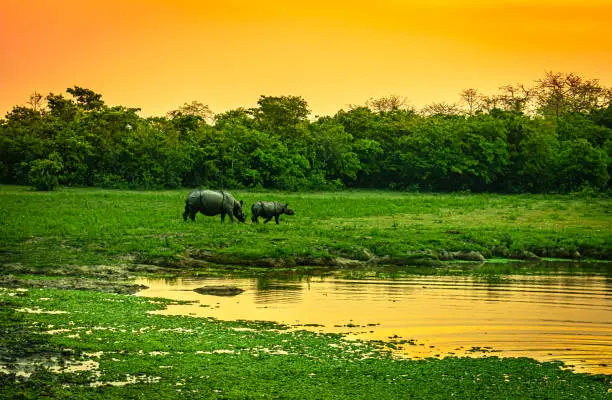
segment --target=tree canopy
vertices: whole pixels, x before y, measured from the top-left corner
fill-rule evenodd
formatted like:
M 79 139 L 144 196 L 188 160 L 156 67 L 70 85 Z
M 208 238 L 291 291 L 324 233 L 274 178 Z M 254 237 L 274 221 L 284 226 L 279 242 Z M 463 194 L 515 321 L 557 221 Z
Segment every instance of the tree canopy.
M 312 117 L 306 100 L 299 96 L 260 96 L 256 108 L 228 110 L 215 116 L 208 106 L 198 101 L 187 102 L 162 117 L 144 118 L 138 115 L 139 109 L 106 105 L 99 93 L 76 86 L 67 89 L 65 94 L 32 94 L 24 106 L 16 106 L 0 120 L 0 182 L 26 184 L 47 191 L 58 185 L 122 188 L 169 188 L 203 186 L 219 188 L 267 188 L 289 190 L 352 188 L 380 188 L 397 190 L 523 192 L 568 192 L 586 190 L 608 191 L 612 153 L 612 90 L 578 75 L 549 72 L 530 87 L 520 84 L 502 86 L 498 94 L 487 96 L 474 89 L 462 90 L 457 103 L 433 103 L 419 111 L 407 105 L 407 100 L 396 95 L 369 100 L 363 105 L 339 110 L 334 116 Z

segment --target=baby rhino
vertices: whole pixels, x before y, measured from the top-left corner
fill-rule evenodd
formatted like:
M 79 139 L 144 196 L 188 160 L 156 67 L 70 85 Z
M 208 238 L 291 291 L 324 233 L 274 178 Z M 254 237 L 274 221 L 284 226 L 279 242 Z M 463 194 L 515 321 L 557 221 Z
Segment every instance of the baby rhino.
M 264 223 L 269 222 L 274 216 L 276 224 L 279 224 L 279 217 L 281 214 L 294 215 L 294 210 L 288 208 L 288 203 L 284 204 L 284 205 L 278 202 L 268 202 L 258 201 L 251 207 L 252 213 L 252 217 L 251 219 L 253 223 L 258 223 L 258 217 L 265 218 Z

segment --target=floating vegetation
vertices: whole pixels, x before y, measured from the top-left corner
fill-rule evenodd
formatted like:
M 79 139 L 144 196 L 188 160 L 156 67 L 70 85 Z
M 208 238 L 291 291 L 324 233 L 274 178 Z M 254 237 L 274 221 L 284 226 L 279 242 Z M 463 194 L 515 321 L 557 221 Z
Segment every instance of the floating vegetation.
M 172 302 L 159 299 L 153 305 L 146 298 L 80 291 L 49 289 L 32 289 L 23 296 L 9 296 L 13 292 L 1 291 L 0 325 L 3 333 L 0 337 L 1 364 L 0 381 L 4 397 L 15 398 L 20 394 L 32 397 L 75 398 L 125 398 L 134 395 L 159 398 L 176 396 L 178 387 L 184 393 L 196 393 L 200 397 L 244 398 L 250 396 L 302 398 L 355 398 L 355 388 L 359 388 L 360 396 L 395 399 L 407 396 L 420 397 L 426 388 L 427 396 L 468 398 L 484 390 L 492 398 L 531 396 L 534 385 L 543 396 L 553 398 L 580 396 L 603 398 L 611 387 L 608 377 L 576 374 L 562 369 L 561 363 L 538 363 L 533 360 L 489 357 L 485 359 L 455 358 L 416 360 L 393 359 L 385 350 L 385 342 L 346 341 L 342 335 L 324 335 L 308 331 L 273 329 L 275 324 L 243 321 L 225 322 L 211 319 L 152 315 L 148 313 Z M 20 308 L 40 309 L 50 303 L 58 310 L 67 312 L 52 314 L 15 312 Z M 29 374 L 18 374 L 13 366 L 23 365 L 30 361 Z M 50 363 L 33 363 L 33 353 L 43 360 L 52 360 L 60 369 L 51 368 Z M 13 346 L 20 339 L 31 343 L 28 348 Z M 397 337 L 398 344 L 416 341 Z M 71 332 L 81 332 L 80 337 L 71 337 Z M 44 333 L 56 329 L 54 334 Z

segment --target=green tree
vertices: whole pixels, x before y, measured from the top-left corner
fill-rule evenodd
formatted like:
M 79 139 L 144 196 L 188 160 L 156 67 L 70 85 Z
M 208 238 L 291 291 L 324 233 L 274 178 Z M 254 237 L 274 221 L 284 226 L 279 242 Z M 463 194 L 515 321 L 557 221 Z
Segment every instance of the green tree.
M 65 98 L 61 95 L 56 95 L 51 93 L 46 97 L 48 109 L 48 116 L 53 117 L 57 119 L 63 123 L 68 123 L 76 119 L 76 118 L 81 112 L 74 101 Z
M 596 147 L 602 147 L 606 140 L 612 137 L 612 129 L 608 127 L 595 123 L 589 116 L 579 113 L 567 113 L 557 118 L 557 132 L 561 141 L 583 138 Z
M 185 103 L 177 109 L 168 112 L 167 117 L 180 131 L 184 133 L 189 130 L 194 131 L 201 125 L 214 120 L 214 115 L 210 109 L 209 106 L 197 101 L 193 101 L 190 103 Z
M 581 138 L 562 142 L 559 155 L 558 172 L 559 187 L 563 190 L 568 192 L 575 191 L 587 186 L 602 190 L 606 187 L 609 179 L 607 168 L 607 155 L 605 150 L 595 148 L 585 139 Z
M 296 126 L 307 121 L 307 118 L 310 113 L 307 102 L 301 96 L 281 96 L 277 97 L 271 96 L 260 96 L 258 103 L 258 108 L 251 109 L 250 111 L 255 119 L 257 128 L 262 131 L 266 132 L 282 134 L 291 134 Z
M 558 157 L 560 146 L 557 136 L 554 130 L 541 127 L 542 129 L 531 130 L 527 132 L 521 141 L 517 149 L 513 162 L 513 172 L 509 177 L 510 182 L 508 186 L 514 191 L 521 191 L 545 193 L 558 190 L 557 182 L 558 170 Z
M 416 126 L 413 134 L 403 136 L 398 143 L 399 159 L 402 163 L 397 170 L 401 179 L 398 185 L 403 188 L 416 184 L 422 187 L 438 190 L 484 190 L 496 180 L 504 171 L 509 162 L 509 156 L 506 144 L 506 131 L 502 124 L 488 116 L 466 120 L 441 117 L 429 118 L 422 124 Z
M 66 92 L 72 95 L 76 100 L 79 107 L 86 111 L 100 110 L 105 107 L 101 94 L 96 93 L 90 89 L 83 88 L 78 86 L 76 86 L 67 89 Z
M 383 147 L 379 141 L 370 139 L 357 139 L 352 146 L 353 151 L 357 156 L 359 160 L 360 168 L 357 172 L 357 186 L 371 187 L 370 188 L 378 186 L 379 182 L 380 174 L 382 171 L 382 161 L 384 153 Z
M 56 153 L 52 153 L 48 159 L 37 159 L 29 163 L 28 168 L 29 169 L 28 176 L 28 183 L 36 189 L 43 191 L 52 191 L 58 185 L 60 172 L 62 167 L 61 157 Z
M 227 125 L 240 125 L 252 129 L 254 128 L 254 119 L 251 112 L 244 108 L 237 108 L 239 109 L 230 110 L 215 116 L 215 127 L 222 129 Z
M 0 159 L 2 164 L 1 171 L 5 182 L 14 183 L 27 184 L 29 168 L 29 163 L 40 158 L 45 158 L 49 153 L 49 140 L 46 136 L 41 112 L 26 107 L 16 106 L 11 111 L 6 114 L 6 118 L 0 121 L 0 132 L 3 136 L 0 140 Z
M 322 171 L 327 180 L 337 180 L 345 182 L 350 182 L 355 181 L 357 177 L 357 173 L 361 168 L 359 157 L 352 150 L 352 146 L 353 138 L 351 134 L 345 132 L 342 125 L 329 118 L 323 118 L 310 126 L 309 143 L 305 146 L 313 150 L 310 160 L 310 164 L 314 166 L 314 169 Z
M 595 123 L 599 125 L 607 128 L 612 129 L 612 103 L 606 107 L 594 110 L 589 116 Z

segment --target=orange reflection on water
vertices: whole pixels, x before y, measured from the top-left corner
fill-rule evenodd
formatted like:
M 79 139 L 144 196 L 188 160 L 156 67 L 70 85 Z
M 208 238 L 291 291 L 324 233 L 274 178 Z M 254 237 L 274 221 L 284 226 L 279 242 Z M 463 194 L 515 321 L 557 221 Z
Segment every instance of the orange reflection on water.
M 349 338 L 390 341 L 395 342 L 397 355 L 412 357 L 442 357 L 452 355 L 530 357 L 541 361 L 560 360 L 580 372 L 612 374 L 612 287 L 606 278 L 577 276 L 513 276 L 489 282 L 471 277 L 411 277 L 398 280 L 352 280 L 330 276 L 277 280 L 235 278 L 179 279 L 173 281 L 141 279 L 137 282 L 149 287 L 138 295 L 193 301 L 190 305 L 172 305 L 159 313 L 167 315 L 188 315 L 226 320 L 266 320 L 322 332 L 346 333 Z M 199 287 L 220 285 L 241 287 L 245 292 L 233 298 L 198 294 L 192 290 Z

